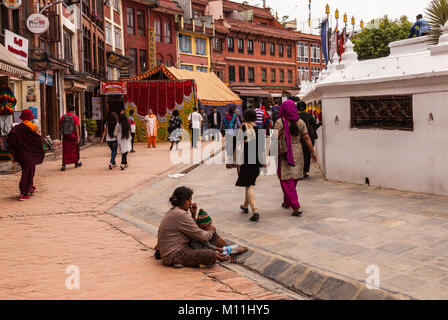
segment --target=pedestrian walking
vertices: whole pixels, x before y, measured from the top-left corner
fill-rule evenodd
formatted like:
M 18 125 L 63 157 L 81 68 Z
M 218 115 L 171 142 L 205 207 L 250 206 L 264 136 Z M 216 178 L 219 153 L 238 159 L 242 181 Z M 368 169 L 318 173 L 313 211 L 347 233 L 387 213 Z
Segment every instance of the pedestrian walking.
M 171 143 L 170 150 L 172 150 L 175 143 L 176 145 L 176 150 L 178 150 L 178 145 L 180 141 L 182 132 L 182 122 L 180 118 L 179 117 L 179 110 L 175 109 L 172 114 L 172 116 L 169 121 L 169 125 L 168 129 L 169 135 L 169 140 Z
M 287 208 L 293 208 L 292 216 L 301 216 L 300 205 L 297 192 L 297 186 L 299 179 L 303 178 L 303 169 L 304 165 L 303 152 L 301 144 L 301 140 L 303 139 L 310 152 L 312 159 L 316 160 L 313 146 L 309 137 L 305 122 L 301 120 L 298 113 L 296 104 L 291 100 L 286 100 L 282 105 L 280 109 L 279 118 L 276 124 L 278 132 L 279 149 L 278 156 L 278 176 L 284 196 L 282 207 Z
M 125 114 L 120 114 L 119 118 L 119 122 L 117 130 L 117 141 L 122 157 L 120 168 L 122 170 L 128 167 L 127 157 L 128 153 L 132 150 L 132 141 L 131 128 L 127 118 Z
M 67 108 L 67 113 L 61 117 L 60 122 L 61 133 L 62 139 L 62 164 L 61 171 L 65 171 L 68 164 L 74 164 L 76 169 L 82 166 L 82 163 L 78 160 L 80 160 L 80 141 L 81 137 L 80 132 L 80 125 L 79 118 L 74 113 L 74 105 L 69 105 Z
M 201 133 L 203 140 L 207 141 L 209 138 L 206 134 L 208 135 L 208 131 L 207 133 L 208 127 L 208 117 L 203 108 L 201 108 L 199 112 L 202 117 L 201 126 Z
M 415 34 L 416 38 L 417 37 L 429 35 L 431 32 L 431 27 L 429 23 L 424 19 L 422 14 L 419 14 L 416 18 L 417 21 L 411 26 L 409 38 L 413 38 Z
M 245 201 L 240 207 L 243 213 L 248 214 L 250 205 L 252 213 L 251 221 L 258 222 L 260 217 L 259 211 L 256 205 L 255 192 L 256 179 L 259 177 L 261 168 L 266 166 L 265 163 L 265 154 L 266 138 L 265 134 L 259 133 L 259 129 L 256 124 L 257 116 L 255 110 L 247 110 L 244 114 L 244 122 L 241 128 L 238 132 L 236 140 L 237 145 L 234 157 L 234 161 L 237 166 L 238 178 L 236 186 L 245 188 Z
M 198 111 L 197 107 L 193 107 L 193 112 L 189 115 L 188 120 L 191 124 L 192 136 L 191 143 L 192 141 L 192 148 L 198 148 L 197 144 L 199 140 L 201 133 L 201 127 L 203 119 L 201 114 L 196 111 Z
M 156 148 L 157 137 L 158 127 L 158 123 L 156 115 L 155 116 L 152 110 L 153 109 L 150 109 L 147 116 L 145 118 L 147 141 L 148 148 L 152 148 L 150 147 Z
M 104 127 L 104 132 L 102 137 L 101 144 L 102 144 L 106 141 L 111 151 L 111 159 L 109 165 L 109 170 L 111 170 L 117 166 L 115 161 L 117 153 L 118 145 L 117 139 L 118 129 L 118 116 L 115 112 L 111 112 L 109 116 L 107 121 Z
M 219 129 L 220 131 L 221 121 L 221 116 L 219 112 L 217 111 L 217 107 L 213 107 L 212 112 L 209 116 L 208 119 L 209 129 L 213 129 L 212 132 L 212 139 L 216 141 L 220 141 L 220 137 L 221 135 Z
M 256 124 L 259 129 L 262 129 L 264 124 L 265 116 L 265 111 L 261 108 L 263 107 L 258 105 L 255 109 L 256 115 L 257 115 Z
M 241 123 L 238 117 L 235 113 L 235 106 L 230 106 L 228 112 L 225 116 L 223 121 L 223 125 L 225 129 L 225 133 L 226 149 L 227 158 L 231 161 L 234 153 L 236 139 L 235 137 L 236 129 L 238 129 L 241 125 Z
M 12 128 L 7 137 L 8 150 L 13 156 L 15 161 L 19 163 L 22 169 L 21 179 L 19 184 L 20 192 L 18 199 L 22 201 L 26 200 L 33 196 L 37 189 L 34 185 L 34 180 L 36 165 L 43 163 L 44 156 L 43 141 L 38 128 L 37 125 L 31 122 L 34 118 L 32 111 L 28 109 L 22 111 L 20 118 L 23 121 L 18 125 Z
M 129 114 L 128 121 L 130 125 L 131 131 L 131 138 L 132 150 L 129 152 L 133 153 L 135 152 L 134 147 L 134 143 L 136 130 L 136 126 L 134 116 L 134 110 L 130 110 Z
M 306 125 L 309 137 L 314 148 L 315 142 L 318 138 L 317 131 L 322 124 L 317 122 L 311 113 L 306 112 L 307 104 L 303 101 L 297 102 L 297 107 L 300 117 L 300 119 L 304 121 Z M 308 178 L 309 176 L 311 161 L 311 155 L 308 147 L 303 139 L 301 141 L 304 158 L 304 178 Z

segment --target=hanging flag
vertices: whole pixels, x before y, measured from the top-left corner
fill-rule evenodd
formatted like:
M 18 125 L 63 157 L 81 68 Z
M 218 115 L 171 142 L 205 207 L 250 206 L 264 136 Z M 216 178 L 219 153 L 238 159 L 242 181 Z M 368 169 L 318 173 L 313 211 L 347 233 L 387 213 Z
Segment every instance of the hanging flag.
M 311 26 L 311 0 L 309 0 L 309 19 L 308 22 L 310 28 Z
M 346 28 L 344 28 L 342 32 L 340 37 L 339 48 L 339 56 L 341 60 L 342 56 L 342 55 L 345 51 L 344 44 L 345 46 L 346 38 Z
M 323 55 L 327 66 L 328 66 L 328 26 L 328 19 L 324 19 L 324 20 L 321 25 L 321 46 Z
M 331 36 L 330 43 L 330 50 L 329 59 L 331 62 L 331 60 L 334 56 L 337 51 L 338 53 L 338 33 L 335 29 L 334 33 L 333 31 Z

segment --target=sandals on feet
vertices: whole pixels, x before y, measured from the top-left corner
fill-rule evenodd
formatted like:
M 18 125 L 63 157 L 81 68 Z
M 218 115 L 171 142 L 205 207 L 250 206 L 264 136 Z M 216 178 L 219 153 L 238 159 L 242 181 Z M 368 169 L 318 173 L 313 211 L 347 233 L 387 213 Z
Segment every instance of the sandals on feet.
M 282 207 L 286 209 L 289 209 L 290 207 L 283 203 L 282 202 Z
M 303 213 L 303 212 L 300 211 L 300 208 L 299 208 L 295 210 L 294 210 L 292 214 L 290 215 L 292 216 L 301 217 Z

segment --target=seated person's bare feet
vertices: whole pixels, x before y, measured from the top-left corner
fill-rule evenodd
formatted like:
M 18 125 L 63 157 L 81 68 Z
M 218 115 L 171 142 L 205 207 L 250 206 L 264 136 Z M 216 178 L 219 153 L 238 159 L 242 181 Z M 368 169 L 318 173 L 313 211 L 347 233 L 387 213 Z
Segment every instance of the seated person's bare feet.
M 215 252 L 216 259 L 221 262 L 225 262 L 229 261 L 229 255 L 226 255 L 224 256 L 217 252 Z
M 244 247 L 240 247 L 236 248 L 233 252 L 232 250 L 231 256 L 237 256 L 242 254 L 248 251 L 248 248 Z

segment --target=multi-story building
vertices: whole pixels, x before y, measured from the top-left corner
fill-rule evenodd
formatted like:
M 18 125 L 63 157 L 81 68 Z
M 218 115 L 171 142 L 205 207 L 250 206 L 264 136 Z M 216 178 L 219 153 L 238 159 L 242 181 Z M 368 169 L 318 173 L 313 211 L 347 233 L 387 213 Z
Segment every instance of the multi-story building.
M 298 94 L 297 42 L 299 38 L 298 34 L 287 29 L 275 19 L 268 8 L 261 8 L 224 0 L 222 1 L 214 1 L 220 3 L 209 7 L 209 12 L 215 17 L 216 33 L 213 42 L 212 69 L 224 82 L 228 83 L 230 88 L 241 96 L 245 104 L 257 104 L 276 98 Z
M 176 61 L 176 16 L 182 14 L 182 10 L 171 0 L 161 0 L 157 1 L 143 0 L 123 0 L 123 7 L 124 17 L 123 22 L 124 36 L 124 40 L 126 44 L 126 56 L 132 59 L 130 71 L 131 76 L 142 74 L 149 69 L 163 63 L 168 66 L 174 65 Z
M 179 0 L 178 3 L 182 9 L 184 14 L 180 19 L 178 25 L 178 35 L 177 33 L 178 45 L 177 62 L 176 67 L 183 69 L 192 71 L 211 72 L 211 42 L 214 35 L 214 20 L 212 15 L 209 15 L 209 2 L 205 0 Z
M 310 34 L 298 33 L 300 38 L 297 43 L 297 55 L 299 75 L 299 82 L 306 81 L 312 81 L 316 80 L 319 75 L 321 71 L 325 66 L 325 62 L 323 58 L 321 47 L 321 40 L 320 36 Z
M 106 0 L 104 9 L 105 21 L 105 37 L 106 47 L 107 65 L 106 76 L 107 80 L 118 80 L 122 76 L 129 76 L 129 68 L 132 61 L 130 58 L 126 57 L 123 27 L 123 17 L 122 0 Z

